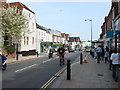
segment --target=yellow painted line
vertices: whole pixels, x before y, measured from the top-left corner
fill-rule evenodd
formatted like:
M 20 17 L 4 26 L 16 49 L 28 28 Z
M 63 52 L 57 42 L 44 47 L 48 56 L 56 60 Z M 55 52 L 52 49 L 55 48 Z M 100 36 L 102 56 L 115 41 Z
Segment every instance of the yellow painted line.
M 59 76 L 65 69 L 66 71 L 67 66 L 57 72 L 54 76 L 47 81 L 39 90 L 43 90 L 49 86 L 57 77 L 55 76 Z
M 43 90 L 49 86 L 57 77 L 55 76 L 58 76 L 64 71 L 67 69 L 67 66 L 65 67 L 60 70 L 51 78 L 38 90 Z M 72 65 L 72 66 L 78 63 L 80 63 L 78 62 L 80 61 L 76 62 L 70 65 Z

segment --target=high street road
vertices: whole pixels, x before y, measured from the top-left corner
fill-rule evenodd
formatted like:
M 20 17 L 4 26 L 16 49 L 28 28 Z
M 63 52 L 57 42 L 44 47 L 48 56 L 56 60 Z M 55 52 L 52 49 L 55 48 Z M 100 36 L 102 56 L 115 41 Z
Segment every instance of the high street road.
M 37 58 L 24 61 L 21 61 L 17 63 L 13 63 L 9 64 L 7 70 L 2 72 L 2 87 L 5 88 L 39 88 L 43 86 L 41 85 L 43 85 L 53 76 L 60 70 L 65 67 L 67 63 L 67 59 L 70 59 L 72 63 L 76 58 L 78 58 L 80 54 L 79 52 L 74 52 L 76 53 L 70 53 L 65 55 L 65 65 L 61 67 L 59 64 L 59 57 L 57 56 L 52 57 L 54 58 L 48 59 L 48 56 L 44 57 Z

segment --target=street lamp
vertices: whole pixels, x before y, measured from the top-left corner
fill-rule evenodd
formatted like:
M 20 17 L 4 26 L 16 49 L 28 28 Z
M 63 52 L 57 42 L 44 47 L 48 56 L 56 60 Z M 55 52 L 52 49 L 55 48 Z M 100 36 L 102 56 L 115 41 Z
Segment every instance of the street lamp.
M 91 23 L 91 49 L 92 47 L 92 19 L 85 19 L 85 21 L 90 21 Z

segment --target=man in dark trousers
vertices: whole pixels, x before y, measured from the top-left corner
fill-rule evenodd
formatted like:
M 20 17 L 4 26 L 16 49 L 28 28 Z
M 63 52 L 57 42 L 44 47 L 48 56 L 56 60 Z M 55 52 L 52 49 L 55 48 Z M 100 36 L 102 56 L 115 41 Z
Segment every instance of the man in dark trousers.
M 97 63 L 100 63 L 100 59 L 102 51 L 101 46 L 100 44 L 96 50 L 97 54 Z

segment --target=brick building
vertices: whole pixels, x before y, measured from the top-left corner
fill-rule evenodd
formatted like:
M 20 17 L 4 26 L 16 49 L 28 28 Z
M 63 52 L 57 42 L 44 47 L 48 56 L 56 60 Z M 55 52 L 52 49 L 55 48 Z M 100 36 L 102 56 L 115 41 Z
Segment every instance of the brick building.
M 110 46 L 108 47 L 114 46 L 115 41 L 114 38 L 114 31 L 116 30 L 120 30 L 120 0 L 112 0 L 111 8 L 108 14 L 109 15 L 105 17 L 105 20 L 102 26 L 101 25 L 102 34 L 101 32 L 100 36 L 101 39 L 100 39 L 103 43 L 104 41 L 104 46 Z

